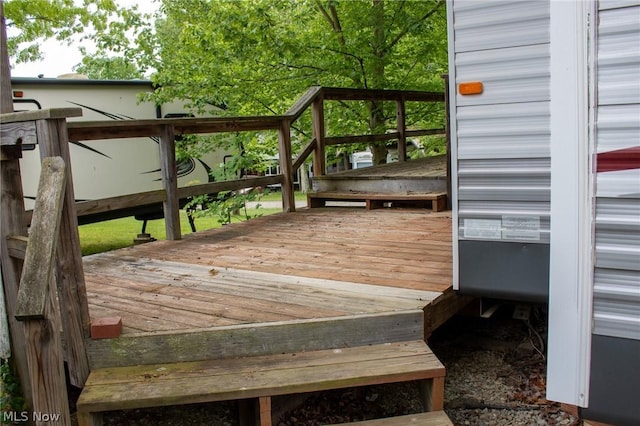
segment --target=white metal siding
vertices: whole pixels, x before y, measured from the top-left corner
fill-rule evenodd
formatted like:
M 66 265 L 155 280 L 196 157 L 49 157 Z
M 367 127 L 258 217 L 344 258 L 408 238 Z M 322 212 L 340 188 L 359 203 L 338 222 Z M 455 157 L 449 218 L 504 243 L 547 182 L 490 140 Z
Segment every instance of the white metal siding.
M 454 49 L 450 73 L 456 84 L 467 81 L 482 81 L 484 90 L 482 94 L 464 96 L 454 91 L 453 136 L 457 162 L 453 169 L 456 174 L 454 193 L 454 215 L 458 220 L 458 239 L 518 241 L 549 243 L 550 157 L 550 62 L 549 1 L 493 1 L 453 0 L 450 4 L 450 46 Z M 524 226 L 523 232 L 512 232 L 520 223 Z M 493 234 L 485 232 L 484 226 L 495 227 Z
M 596 200 L 595 239 L 596 260 L 594 278 L 594 334 L 640 340 L 640 170 L 636 169 L 600 172 L 596 181 Z M 597 66 L 597 79 L 598 93 L 596 151 L 600 153 L 640 146 L 640 2 L 628 1 L 601 1 L 599 7 Z

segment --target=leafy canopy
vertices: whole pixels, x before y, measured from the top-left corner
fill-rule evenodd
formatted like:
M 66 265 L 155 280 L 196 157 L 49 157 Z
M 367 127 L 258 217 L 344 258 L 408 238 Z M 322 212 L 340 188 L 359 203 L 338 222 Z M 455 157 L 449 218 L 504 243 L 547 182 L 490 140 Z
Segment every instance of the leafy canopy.
M 442 91 L 443 85 L 440 74 L 446 71 L 447 50 L 444 0 L 157 0 L 159 10 L 153 18 L 140 13 L 136 8 L 121 8 L 112 0 L 6 0 L 5 9 L 9 27 L 19 30 L 9 41 L 10 53 L 19 61 L 33 60 L 39 57 L 38 40 L 46 38 L 91 40 L 97 47 L 97 54 L 87 56 L 76 69 L 95 78 L 115 78 L 149 76 L 160 87 L 154 99 L 159 103 L 183 100 L 197 113 L 240 115 L 276 114 L 285 112 L 305 90 L 312 85 Z M 327 130 L 330 134 L 347 134 L 385 131 L 394 126 L 395 106 L 351 102 L 347 104 L 329 103 L 326 110 Z M 443 106 L 427 107 L 408 106 L 407 124 L 428 122 L 434 127 L 443 126 Z M 258 150 L 274 141 L 275 135 L 252 135 L 237 139 L 243 146 Z M 310 128 L 310 118 L 303 115 L 293 140 L 306 138 Z M 265 155 L 272 153 L 273 148 L 265 149 Z

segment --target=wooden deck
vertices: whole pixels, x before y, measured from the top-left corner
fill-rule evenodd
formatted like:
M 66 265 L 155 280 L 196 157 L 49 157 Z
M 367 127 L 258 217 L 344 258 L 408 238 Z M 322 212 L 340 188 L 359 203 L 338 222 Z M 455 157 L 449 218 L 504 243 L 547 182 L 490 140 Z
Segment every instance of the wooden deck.
M 207 339 L 238 333 L 248 325 L 255 325 L 266 338 L 278 328 L 298 329 L 308 333 L 309 327 L 334 321 L 338 335 L 334 339 L 345 341 L 357 334 L 367 334 L 358 319 L 367 319 L 370 328 L 386 328 L 395 341 L 416 339 L 423 328 L 410 326 L 423 315 L 422 310 L 451 291 L 451 220 L 448 212 L 435 213 L 418 209 L 390 209 L 370 211 L 347 208 L 323 208 L 268 216 L 190 235 L 179 241 L 160 241 L 87 257 L 84 262 L 89 308 L 92 319 L 119 315 L 123 321 L 123 339 L 93 340 L 88 347 L 93 367 L 126 365 L 138 356 L 144 357 L 144 363 L 173 361 L 168 350 L 152 355 L 148 348 L 165 345 L 168 336 L 181 341 L 181 346 L 198 345 L 203 332 Z M 206 358 L 248 355 L 243 352 L 234 352 L 234 345 L 221 345 L 225 348 L 209 348 L 198 356 Z M 286 345 L 296 352 L 295 336 L 288 335 Z M 176 349 L 175 361 L 183 361 L 186 354 Z M 303 349 L 323 349 L 322 345 L 313 347 L 307 345 Z M 406 319 L 404 326 L 397 318 Z

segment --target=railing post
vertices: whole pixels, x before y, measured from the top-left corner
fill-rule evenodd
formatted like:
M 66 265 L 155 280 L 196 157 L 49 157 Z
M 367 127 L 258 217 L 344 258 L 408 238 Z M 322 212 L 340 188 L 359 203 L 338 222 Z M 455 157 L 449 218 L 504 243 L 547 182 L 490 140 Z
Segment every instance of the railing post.
M 313 136 L 316 141 L 313 158 L 313 174 L 319 176 L 325 175 L 326 169 L 325 140 L 324 111 L 324 102 L 323 95 L 321 92 L 313 102 L 312 107 Z
M 399 100 L 396 101 L 397 111 L 397 122 L 398 140 L 397 145 L 398 157 L 398 161 L 402 162 L 406 161 L 406 124 L 405 105 L 405 101 L 402 95 Z
M 286 120 L 282 120 L 278 133 L 279 139 L 279 159 L 281 172 L 283 176 L 282 189 L 283 212 L 295 212 L 294 184 L 293 181 L 293 171 L 291 153 L 292 149 L 291 148 L 290 121 Z
M 75 202 L 67 129 L 65 119 L 36 120 L 36 126 L 41 159 L 60 156 L 66 165 L 66 184 L 60 231 L 59 247 L 57 253 L 59 274 L 58 289 L 60 309 L 65 339 L 66 360 L 68 360 L 71 383 L 77 386 L 83 386 L 89 374 L 89 365 L 85 342 L 89 335 L 90 321 L 86 292 L 82 255 L 78 231 L 77 214 Z
M 445 126 L 446 146 L 446 164 L 447 192 L 447 208 L 452 209 L 452 193 L 451 156 L 451 143 L 450 112 L 449 107 L 450 102 L 449 81 L 449 74 L 442 74 L 441 77 L 444 81 Z
M 175 146 L 175 135 L 173 125 L 167 125 L 162 127 L 160 142 L 160 157 L 163 187 L 166 193 L 166 199 L 163 203 L 163 207 L 165 220 L 166 240 L 177 240 L 181 239 L 181 234 L 177 174 Z
M 24 203 L 19 159 L 21 155 L 20 147 L 7 147 L 0 148 L 0 188 L 1 192 L 0 203 L 0 257 L 2 277 L 0 291 L 4 291 L 7 314 L 7 321 L 11 332 L 10 336 L 14 362 L 21 381 L 25 382 L 22 387 L 23 392 L 27 406 L 32 408 L 32 390 L 30 386 L 25 342 L 24 328 L 14 317 L 17 295 L 22 267 L 22 261 L 10 257 L 6 241 L 7 237 L 11 235 L 27 236 L 27 228 L 24 218 Z M 0 73 L 2 77 L 0 81 L 0 113 L 13 113 L 13 104 L 11 90 L 9 57 L 7 47 L 7 38 L 3 2 L 0 0 Z

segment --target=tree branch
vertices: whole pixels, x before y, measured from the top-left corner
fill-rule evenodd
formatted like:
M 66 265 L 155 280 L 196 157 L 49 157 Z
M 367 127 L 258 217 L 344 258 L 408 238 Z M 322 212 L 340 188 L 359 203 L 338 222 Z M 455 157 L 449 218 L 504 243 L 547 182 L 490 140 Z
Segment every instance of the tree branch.
M 407 25 L 401 32 L 384 48 L 384 52 L 387 52 L 393 48 L 410 30 L 412 25 Z M 423 16 L 418 20 L 413 23 L 423 22 L 427 19 L 437 11 L 438 11 L 440 7 L 444 4 L 444 0 L 439 0 L 435 7 L 429 11 Z
M 318 8 L 329 23 L 333 29 L 335 28 L 334 23 L 331 17 L 327 12 L 319 0 L 316 0 L 316 4 Z

